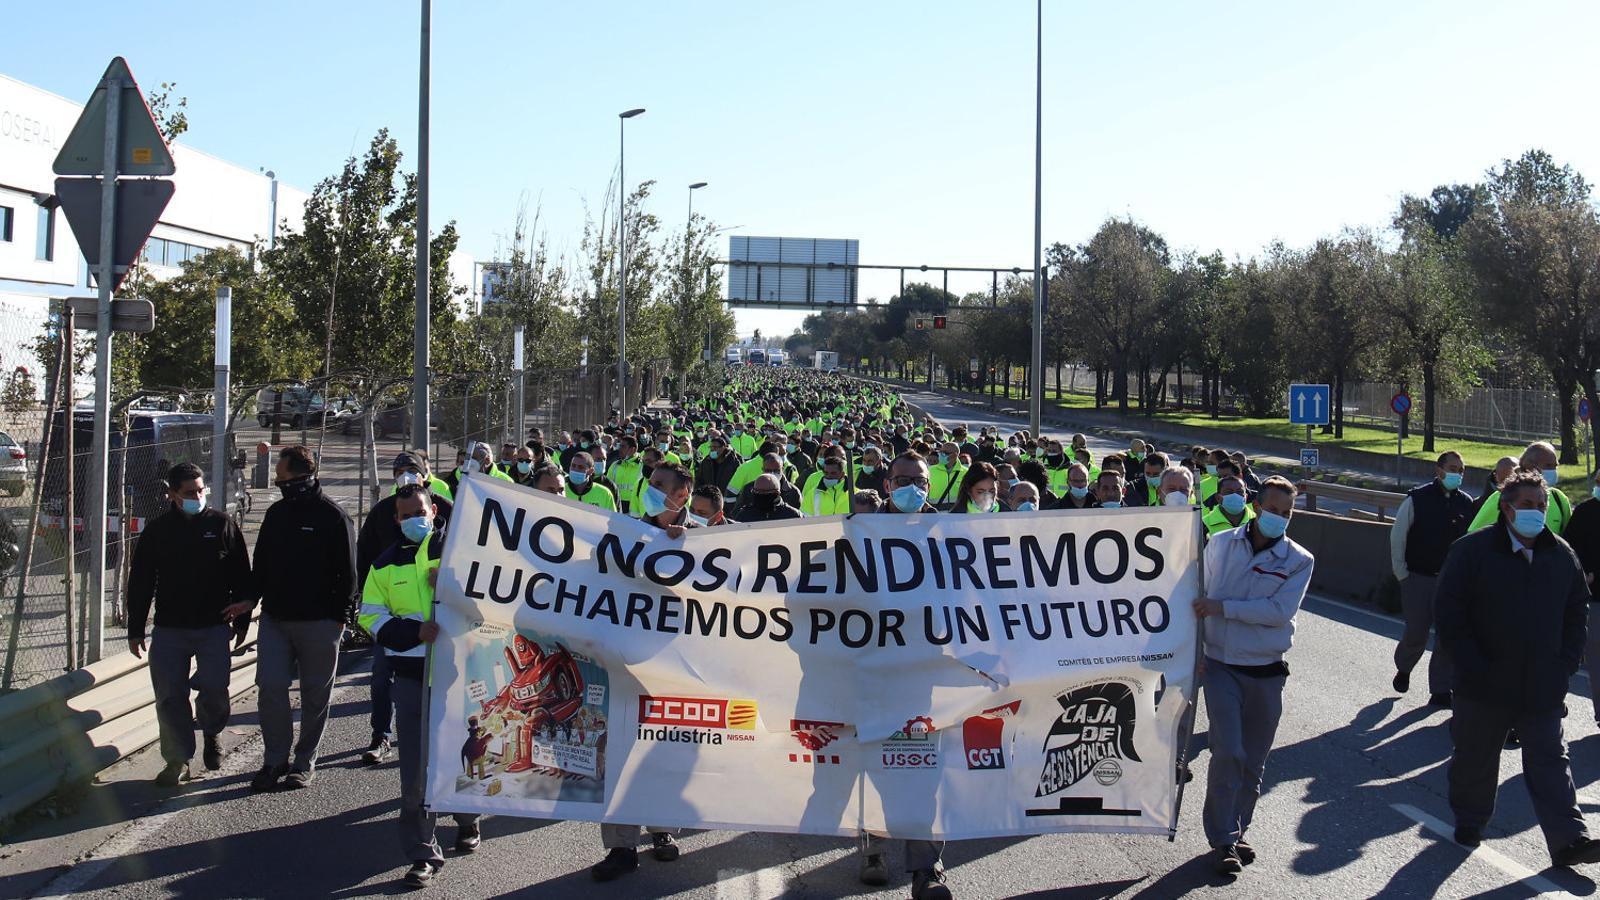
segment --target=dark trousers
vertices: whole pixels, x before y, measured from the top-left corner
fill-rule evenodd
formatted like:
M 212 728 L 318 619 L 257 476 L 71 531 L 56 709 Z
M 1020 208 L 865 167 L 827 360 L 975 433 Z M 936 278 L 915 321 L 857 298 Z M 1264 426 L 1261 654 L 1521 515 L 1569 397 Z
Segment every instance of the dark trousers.
M 423 746 L 427 691 L 420 678 L 398 676 L 393 679 L 393 696 L 399 745 L 398 750 L 401 785 L 401 800 L 398 824 L 402 849 L 411 862 L 443 863 L 442 851 L 435 837 L 436 816 L 424 808 L 426 777 L 423 754 Z M 479 819 L 477 814 L 454 814 L 458 827 L 475 825 Z
M 1515 727 L 1521 743 L 1524 777 L 1536 815 L 1552 854 L 1588 834 L 1577 801 L 1558 711 L 1534 712 L 1490 705 L 1456 693 L 1450 727 L 1455 749 L 1448 766 L 1449 801 L 1458 825 L 1481 828 L 1489 822 L 1494 811 L 1499 783 L 1499 763 L 1508 731 Z
M 264 614 L 260 619 L 257 669 L 258 703 L 264 747 L 264 763 L 277 767 L 288 763 L 292 744 L 294 753 L 294 769 L 314 770 L 320 744 L 329 716 L 329 707 L 344 626 L 342 622 L 329 620 L 279 620 Z M 298 675 L 301 703 L 301 721 L 298 741 L 294 741 L 290 688 Z
M 167 763 L 188 762 L 196 751 L 195 726 L 208 736 L 218 735 L 229 719 L 230 639 L 233 634 L 227 625 L 198 628 L 155 626 L 148 649 L 149 668 L 156 704 L 161 755 Z M 197 703 L 191 705 L 191 688 L 198 693 Z
M 1208 743 L 1211 755 L 1202 821 L 1209 844 L 1216 849 L 1237 844 L 1247 834 L 1261 790 L 1266 761 L 1281 717 L 1285 676 L 1255 677 L 1237 671 L 1208 656 L 1202 678 L 1204 698 L 1208 713 Z
M 370 680 L 370 726 L 373 740 L 393 737 L 393 701 L 391 693 L 393 675 L 389 657 L 381 646 L 374 646 L 374 657 Z
M 1410 673 L 1417 664 L 1427 647 L 1434 620 L 1434 598 L 1438 577 L 1412 573 L 1400 583 L 1403 615 L 1405 623 L 1404 633 L 1395 648 L 1394 661 L 1397 671 Z M 1454 670 L 1448 655 L 1440 642 L 1435 641 L 1428 669 L 1429 693 L 1436 694 L 1451 692 Z

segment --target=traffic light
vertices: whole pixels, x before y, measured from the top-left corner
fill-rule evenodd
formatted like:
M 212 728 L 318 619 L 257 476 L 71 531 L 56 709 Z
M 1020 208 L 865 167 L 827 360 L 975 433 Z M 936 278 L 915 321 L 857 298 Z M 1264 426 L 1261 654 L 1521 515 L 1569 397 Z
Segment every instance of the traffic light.
M 941 315 L 933 317 L 933 328 L 937 330 L 945 329 L 947 325 L 947 318 Z

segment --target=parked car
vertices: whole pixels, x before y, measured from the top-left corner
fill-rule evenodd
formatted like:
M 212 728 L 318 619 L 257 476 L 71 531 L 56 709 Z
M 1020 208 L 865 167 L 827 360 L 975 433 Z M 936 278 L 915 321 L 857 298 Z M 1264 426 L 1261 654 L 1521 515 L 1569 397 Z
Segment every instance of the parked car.
M 373 413 L 373 438 L 378 439 L 408 435 L 410 431 L 411 407 L 404 403 L 381 407 Z M 353 435 L 361 435 L 363 428 L 363 412 L 355 411 L 341 422 L 342 433 Z
M 0 490 L 13 497 L 20 496 L 25 492 L 28 480 L 27 451 L 7 433 L 0 431 Z
M 264 428 L 277 424 L 298 428 L 319 424 L 327 413 L 327 404 L 321 393 L 304 385 L 262 388 L 258 393 L 256 400 L 256 419 L 259 425 Z

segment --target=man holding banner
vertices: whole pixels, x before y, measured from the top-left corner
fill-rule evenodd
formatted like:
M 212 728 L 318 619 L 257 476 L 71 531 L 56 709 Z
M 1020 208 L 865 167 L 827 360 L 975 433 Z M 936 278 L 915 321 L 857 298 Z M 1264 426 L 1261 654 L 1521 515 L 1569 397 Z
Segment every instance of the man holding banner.
M 1214 850 L 1214 865 L 1219 873 L 1233 876 L 1255 860 L 1255 852 L 1245 839 L 1261 789 L 1265 765 L 1282 712 L 1282 695 L 1289 669 L 1283 657 L 1292 645 L 1295 617 L 1309 586 L 1315 561 L 1309 552 L 1285 535 L 1298 489 L 1286 479 L 1275 475 L 1265 480 L 1258 498 L 1259 516 L 1244 526 L 1213 535 L 1205 550 L 1206 596 L 1194 601 L 1194 611 L 1204 619 L 1205 653 L 1203 681 L 1209 724 L 1210 763 L 1203 821 L 1207 838 Z

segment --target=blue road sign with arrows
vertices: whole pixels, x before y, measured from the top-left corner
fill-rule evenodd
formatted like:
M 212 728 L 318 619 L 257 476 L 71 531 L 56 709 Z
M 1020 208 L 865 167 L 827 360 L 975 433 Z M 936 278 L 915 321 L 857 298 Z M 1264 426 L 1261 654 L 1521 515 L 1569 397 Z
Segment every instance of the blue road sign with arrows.
M 1326 425 L 1330 422 L 1331 392 L 1330 386 L 1326 384 L 1292 384 L 1289 388 L 1288 400 L 1289 410 L 1289 423 L 1295 425 Z

